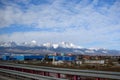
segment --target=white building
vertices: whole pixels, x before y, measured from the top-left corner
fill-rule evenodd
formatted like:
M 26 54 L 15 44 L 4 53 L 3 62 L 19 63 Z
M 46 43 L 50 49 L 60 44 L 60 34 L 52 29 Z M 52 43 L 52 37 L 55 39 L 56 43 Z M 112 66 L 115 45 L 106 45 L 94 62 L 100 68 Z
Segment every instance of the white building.
M 84 63 L 89 64 L 104 64 L 105 62 L 105 60 L 85 60 Z

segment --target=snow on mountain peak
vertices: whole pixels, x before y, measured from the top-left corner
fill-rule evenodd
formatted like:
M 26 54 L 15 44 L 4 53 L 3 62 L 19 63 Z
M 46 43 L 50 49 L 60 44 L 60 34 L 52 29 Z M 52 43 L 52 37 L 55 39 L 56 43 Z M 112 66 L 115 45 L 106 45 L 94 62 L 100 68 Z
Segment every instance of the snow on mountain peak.
M 48 47 L 52 47 L 56 49 L 56 48 L 60 47 L 65 48 L 83 48 L 72 43 L 66 42 L 52 43 L 47 42 L 47 43 L 42 44 L 42 46 Z M 37 41 L 33 40 L 30 42 L 24 42 L 19 44 L 12 41 L 13 42 L 5 42 L 3 43 L 1 42 L 0 46 L 5 46 L 7 47 L 10 46 L 8 47 L 17 45 L 20 46 L 28 46 L 32 47 L 36 46 L 40 46 L 40 44 L 37 44 Z
M 95 51 L 100 50 L 107 50 L 104 48 L 87 48 L 91 50 L 97 50 Z
M 82 48 L 79 46 L 77 46 L 72 43 L 66 42 L 61 42 L 59 43 L 52 43 L 54 44 L 50 43 L 44 43 L 43 46 L 47 47 L 51 47 L 55 48 L 55 49 L 59 47 L 68 48 Z
M 61 45 L 59 46 L 66 48 L 82 48 L 82 47 L 74 45 L 73 43 L 66 42 L 62 42 L 58 44 Z
M 53 44 L 53 48 L 55 48 L 55 49 L 59 47 L 59 44 Z
M 17 42 L 11 41 L 7 42 L 2 42 L 1 41 L 0 46 L 9 47 L 14 47 L 18 44 L 15 43 Z
M 52 44 L 50 43 L 44 43 L 43 46 L 48 47 L 52 47 Z
M 30 41 L 32 42 L 24 42 L 19 45 L 22 46 L 33 47 L 38 45 L 36 41 L 34 40 Z
M 38 43 L 34 40 L 32 40 L 31 43 L 35 44 Z

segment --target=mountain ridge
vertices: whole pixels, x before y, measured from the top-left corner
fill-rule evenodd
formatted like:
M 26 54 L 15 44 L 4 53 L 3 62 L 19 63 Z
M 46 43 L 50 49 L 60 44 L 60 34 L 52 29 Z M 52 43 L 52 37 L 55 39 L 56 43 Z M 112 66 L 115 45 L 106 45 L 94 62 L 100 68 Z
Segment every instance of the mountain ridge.
M 4 42 L 0 43 L 0 51 L 2 52 L 6 52 L 10 53 L 8 52 L 15 53 L 42 53 L 43 51 L 43 55 L 45 53 L 56 53 L 54 52 L 61 53 L 67 53 L 65 54 L 69 53 L 78 54 L 82 54 L 87 55 L 85 54 L 90 55 L 120 55 L 120 51 L 118 50 L 111 50 L 103 48 L 84 48 L 80 46 L 75 45 L 72 43 L 67 42 L 53 43 L 49 43 L 39 44 L 34 40 L 30 42 L 31 43 L 25 42 L 20 44 L 12 41 L 10 42 Z

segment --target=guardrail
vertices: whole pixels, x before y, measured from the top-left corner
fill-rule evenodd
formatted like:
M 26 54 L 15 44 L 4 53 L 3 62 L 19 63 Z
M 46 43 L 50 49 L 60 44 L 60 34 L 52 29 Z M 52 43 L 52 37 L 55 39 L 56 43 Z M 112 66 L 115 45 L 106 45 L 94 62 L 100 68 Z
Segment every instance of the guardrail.
M 40 66 L 29 65 L 21 64 L 7 63 L 0 63 L 0 66 L 7 66 L 12 67 L 23 68 L 27 69 L 40 71 L 51 72 L 63 74 L 72 75 L 82 76 L 91 77 L 103 78 L 112 79 L 116 79 L 120 80 L 120 72 L 116 72 L 102 71 L 88 70 L 83 70 L 73 69 L 59 68 L 50 67 Z
M 45 76 L 43 76 L 35 74 L 28 73 L 17 71 L 10 70 L 6 69 L 0 69 L 0 72 L 9 73 L 9 74 L 21 76 L 34 79 L 41 80 L 69 80 L 67 79 L 61 79 L 53 77 Z

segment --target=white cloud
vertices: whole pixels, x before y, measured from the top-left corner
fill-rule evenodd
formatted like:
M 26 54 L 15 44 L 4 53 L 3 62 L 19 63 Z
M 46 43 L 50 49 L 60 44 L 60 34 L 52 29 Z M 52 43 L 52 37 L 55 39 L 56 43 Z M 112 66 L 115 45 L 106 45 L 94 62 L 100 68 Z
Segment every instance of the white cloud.
M 109 48 L 110 44 L 114 44 L 114 45 L 118 46 L 119 40 L 117 43 L 115 40 L 120 38 L 117 36 L 120 36 L 120 32 L 115 32 L 120 30 L 120 19 L 119 21 L 120 14 L 120 10 L 119 6 L 120 2 L 118 1 L 117 1 L 112 5 L 108 9 L 107 6 L 103 6 L 97 9 L 95 9 L 94 5 L 98 5 L 96 4 L 100 1 L 96 0 L 94 0 L 94 1 L 90 3 L 89 0 L 84 0 L 84 1 L 77 4 L 73 2 L 65 2 L 65 0 L 54 0 L 51 4 L 37 5 L 29 4 L 29 1 L 25 0 L 25 4 L 27 4 L 29 8 L 25 10 L 21 9 L 20 6 L 14 3 L 9 3 L 11 4 L 5 3 L 8 6 L 5 6 L 3 10 L 3 8 L 0 8 L 0 28 L 10 27 L 11 24 L 22 24 L 28 26 L 26 27 L 30 27 L 34 24 L 35 26 L 32 27 L 39 28 L 50 28 L 56 30 L 66 30 L 62 32 L 51 32 L 47 31 L 39 32 L 15 32 L 12 34 L 6 34 L 0 35 L 1 41 L 13 40 L 16 41 L 20 42 L 21 41 L 25 41 L 36 40 L 40 42 L 53 42 L 68 41 L 81 44 L 86 46 L 88 43 L 88 47 L 89 47 L 89 43 L 99 42 L 103 43 L 105 47 Z M 101 47 L 103 45 L 98 45 L 98 47 Z M 97 46 L 97 45 L 98 44 L 94 45 Z
M 39 5 L 29 5 L 29 8 L 24 11 L 18 5 L 14 4 L 14 3 L 10 6 L 5 7 L 5 9 L 0 9 L 1 16 L 0 17 L 0 24 L 2 28 L 8 26 L 12 24 L 20 24 L 29 25 L 36 24 L 36 27 L 45 28 L 43 27 L 52 28 L 57 27 L 61 27 L 65 28 L 66 27 L 70 27 L 71 25 L 76 26 L 82 26 L 81 24 L 89 23 L 94 25 L 90 26 L 90 27 L 94 27 L 94 26 L 99 24 L 103 26 L 107 26 L 103 24 L 107 24 L 111 19 L 108 17 L 110 17 L 114 20 L 116 21 L 116 18 L 114 19 L 114 16 L 110 16 L 114 14 L 109 14 L 106 16 L 99 13 L 93 8 L 94 2 L 89 5 L 86 5 L 89 2 L 85 1 L 81 2 L 78 4 L 70 2 L 67 4 L 68 3 L 63 1 L 65 0 L 61 0 L 59 1 L 57 0 L 52 3 L 53 4 Z M 112 8 L 112 12 L 109 10 L 108 10 L 110 13 L 113 13 L 117 10 L 113 9 Z M 63 5 L 63 3 L 66 3 L 67 6 Z M 113 5 L 113 7 L 117 6 L 118 5 Z M 105 8 L 107 7 L 102 7 Z M 82 4 L 82 8 L 81 6 Z M 85 4 L 86 6 L 84 6 Z M 119 8 L 118 10 L 120 10 Z
M 54 42 L 59 42 L 63 41 L 72 42 L 81 46 L 86 47 L 96 47 L 111 48 L 113 49 L 118 48 L 120 41 L 117 40 L 120 40 L 119 35 L 120 35 L 118 31 L 117 33 L 116 30 L 114 33 L 110 34 L 110 32 L 106 29 L 108 28 L 105 28 L 102 30 L 95 31 L 93 30 L 94 31 L 90 30 L 90 31 L 83 29 L 74 30 L 70 29 L 65 31 L 66 32 L 59 33 L 61 32 L 46 32 L 48 31 L 36 32 L 37 31 L 33 32 L 34 31 L 28 32 L 18 32 L 11 34 L 6 34 L 0 35 L 0 39 L 1 37 L 0 41 L 13 41 L 22 42 L 26 41 L 31 42 L 29 41 L 35 40 L 39 43 L 51 42 L 56 43 Z M 98 42 L 97 44 L 92 44 L 91 46 L 91 43 L 95 43 Z M 115 30 L 119 28 L 117 26 Z M 113 45 L 115 46 L 112 46 Z M 118 47 L 115 47 L 116 46 Z

